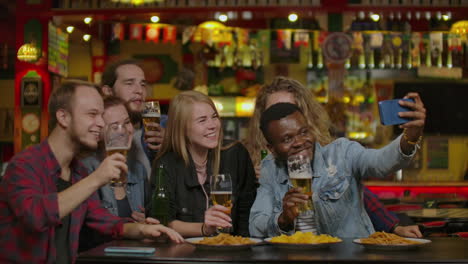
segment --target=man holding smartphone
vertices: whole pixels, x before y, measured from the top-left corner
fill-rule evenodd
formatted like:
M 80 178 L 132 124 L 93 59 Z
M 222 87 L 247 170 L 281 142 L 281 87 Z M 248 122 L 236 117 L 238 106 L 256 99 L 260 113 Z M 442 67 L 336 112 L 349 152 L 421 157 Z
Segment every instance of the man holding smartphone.
M 406 98 L 413 98 L 414 102 L 402 101 L 398 103 L 414 111 L 399 112 L 400 117 L 411 118 L 410 122 L 400 125 L 404 129 L 404 133 L 382 149 L 366 149 L 357 143 L 343 138 L 338 139 L 325 146 L 320 145 L 317 140 L 320 136 L 319 132 L 310 125 L 301 111 L 296 105 L 288 103 L 279 103 L 272 106 L 262 113 L 260 127 L 268 143 L 268 147 L 274 156 L 266 159 L 262 162 L 260 185 L 255 202 L 251 210 L 249 225 L 250 235 L 258 237 L 269 237 L 293 231 L 295 227 L 294 223 L 298 215 L 297 208 L 299 204 L 305 203 L 312 197 L 302 194 L 300 188 L 289 188 L 289 178 L 285 163 L 288 157 L 301 154 L 310 157 L 313 168 L 312 198 L 314 205 L 315 213 L 310 215 L 319 234 L 328 234 L 344 238 L 351 237 L 366 237 L 374 232 L 372 224 L 364 209 L 360 181 L 367 177 L 383 177 L 392 172 L 408 165 L 417 150 L 421 140 L 426 115 L 426 111 L 418 94 L 410 93 Z M 326 120 L 313 120 L 318 123 Z

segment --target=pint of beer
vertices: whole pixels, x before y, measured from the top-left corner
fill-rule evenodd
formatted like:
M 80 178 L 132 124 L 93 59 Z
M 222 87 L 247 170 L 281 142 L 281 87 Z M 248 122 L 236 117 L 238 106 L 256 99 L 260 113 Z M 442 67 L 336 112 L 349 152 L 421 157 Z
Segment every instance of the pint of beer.
M 150 123 L 155 123 L 159 124 L 160 122 L 160 106 L 158 101 L 149 101 L 145 103 L 143 112 L 142 113 L 143 123 L 145 131 L 145 132 L 153 130 L 157 129 L 148 125 Z
M 212 191 L 211 194 L 211 198 L 213 202 L 214 205 L 218 204 L 228 208 L 228 211 L 225 213 L 229 214 L 231 213 L 232 205 L 232 192 L 226 191 Z
M 110 124 L 105 127 L 104 134 L 104 138 L 106 151 L 106 155 L 109 156 L 113 155 L 115 153 L 119 153 L 127 157 L 127 153 L 130 148 L 131 144 L 132 137 L 130 132 L 126 128 L 125 124 Z M 111 186 L 123 186 L 127 181 L 127 177 L 126 173 L 122 171 L 119 178 L 111 181 Z
M 117 146 L 119 147 L 112 147 L 106 148 L 106 155 L 109 156 L 113 155 L 115 153 L 119 153 L 127 157 L 127 155 L 129 148 L 125 146 L 121 147 Z M 111 180 L 111 184 L 114 186 L 123 186 L 127 181 L 127 175 L 126 173 L 122 171 L 119 178 L 114 180 Z
M 142 114 L 143 124 L 146 132 L 150 130 L 155 130 L 155 128 L 147 125 L 150 123 L 155 123 L 159 124 L 160 122 L 160 113 L 148 112 L 150 113 L 144 113 Z
M 310 161 L 308 157 L 301 155 L 295 155 L 297 156 L 292 156 L 288 158 L 288 171 L 290 180 L 292 185 L 296 188 L 302 188 L 302 192 L 310 197 L 309 201 L 305 204 L 299 204 L 299 212 L 301 213 L 313 210 L 312 197 L 312 171 Z
M 210 193 L 211 199 L 214 205 L 218 204 L 224 206 L 228 210 L 223 212 L 229 215 L 231 212 L 233 201 L 232 195 L 233 189 L 230 174 L 226 173 L 224 174 L 216 174 L 211 176 L 210 183 L 210 189 L 211 187 Z M 229 233 L 232 231 L 231 228 L 224 228 L 218 227 L 218 231 L 224 233 Z

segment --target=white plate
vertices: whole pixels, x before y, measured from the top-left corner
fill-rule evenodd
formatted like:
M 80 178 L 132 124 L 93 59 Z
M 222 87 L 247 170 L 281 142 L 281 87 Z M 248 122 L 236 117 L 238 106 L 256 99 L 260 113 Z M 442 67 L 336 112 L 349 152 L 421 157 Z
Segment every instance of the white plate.
M 375 244 L 371 244 L 363 243 L 362 244 L 361 239 L 354 239 L 353 242 L 357 244 L 361 245 L 368 249 L 389 250 L 393 251 L 394 250 L 404 250 L 418 248 L 430 243 L 431 243 L 431 240 L 424 239 L 408 238 L 404 238 L 406 239 L 418 242 L 421 242 L 418 244 L 401 244 L 391 245 Z
M 318 249 L 327 248 L 331 246 L 332 245 L 341 243 L 342 241 L 335 242 L 319 243 L 283 243 L 271 242 L 271 238 L 265 238 L 264 241 L 279 248 L 286 249 L 302 250 L 303 249 Z
M 250 240 L 254 242 L 255 243 L 250 244 L 232 245 L 213 245 L 199 244 L 198 242 L 205 238 L 203 237 L 195 237 L 193 238 L 189 238 L 185 239 L 186 242 L 197 247 L 197 249 L 219 250 L 236 250 L 247 249 L 254 245 L 261 243 L 262 243 L 262 239 L 253 238 L 249 238 Z

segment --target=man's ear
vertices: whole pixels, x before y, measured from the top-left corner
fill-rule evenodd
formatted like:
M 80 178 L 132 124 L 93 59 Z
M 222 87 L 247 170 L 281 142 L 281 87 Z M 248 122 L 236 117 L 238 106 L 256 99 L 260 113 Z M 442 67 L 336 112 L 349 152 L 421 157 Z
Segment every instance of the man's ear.
M 71 120 L 71 115 L 67 110 L 63 109 L 59 109 L 56 113 L 57 124 L 64 128 L 65 128 L 69 127 Z
M 103 85 L 105 86 L 102 86 L 102 91 L 105 96 L 109 96 L 113 95 L 113 92 L 111 87 L 107 85 Z

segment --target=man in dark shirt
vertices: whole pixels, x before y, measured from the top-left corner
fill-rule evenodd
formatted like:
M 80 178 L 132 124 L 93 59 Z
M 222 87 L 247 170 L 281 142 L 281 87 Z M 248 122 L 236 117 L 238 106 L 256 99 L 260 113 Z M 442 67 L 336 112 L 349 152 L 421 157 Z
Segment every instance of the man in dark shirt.
M 103 234 L 119 238 L 139 239 L 156 237 L 164 234 L 177 242 L 183 242 L 182 237 L 175 231 L 161 225 L 130 223 L 131 219 L 124 219 L 114 216 L 101 206 L 96 192 L 99 188 L 110 181 L 119 177 L 121 171 L 127 172 L 126 158 L 120 154 L 114 154 L 106 158 L 95 172 L 88 176 L 87 171 L 76 158 L 77 154 L 84 149 L 96 149 L 104 123 L 102 118 L 103 108 L 103 101 L 96 87 L 90 83 L 74 81 L 63 84 L 50 98 L 49 107 L 51 133 L 49 137 L 38 145 L 31 147 L 15 156 L 11 162 L 0 185 L 0 259 L 0 263 L 72 263 L 76 260 L 80 228 L 84 224 Z

